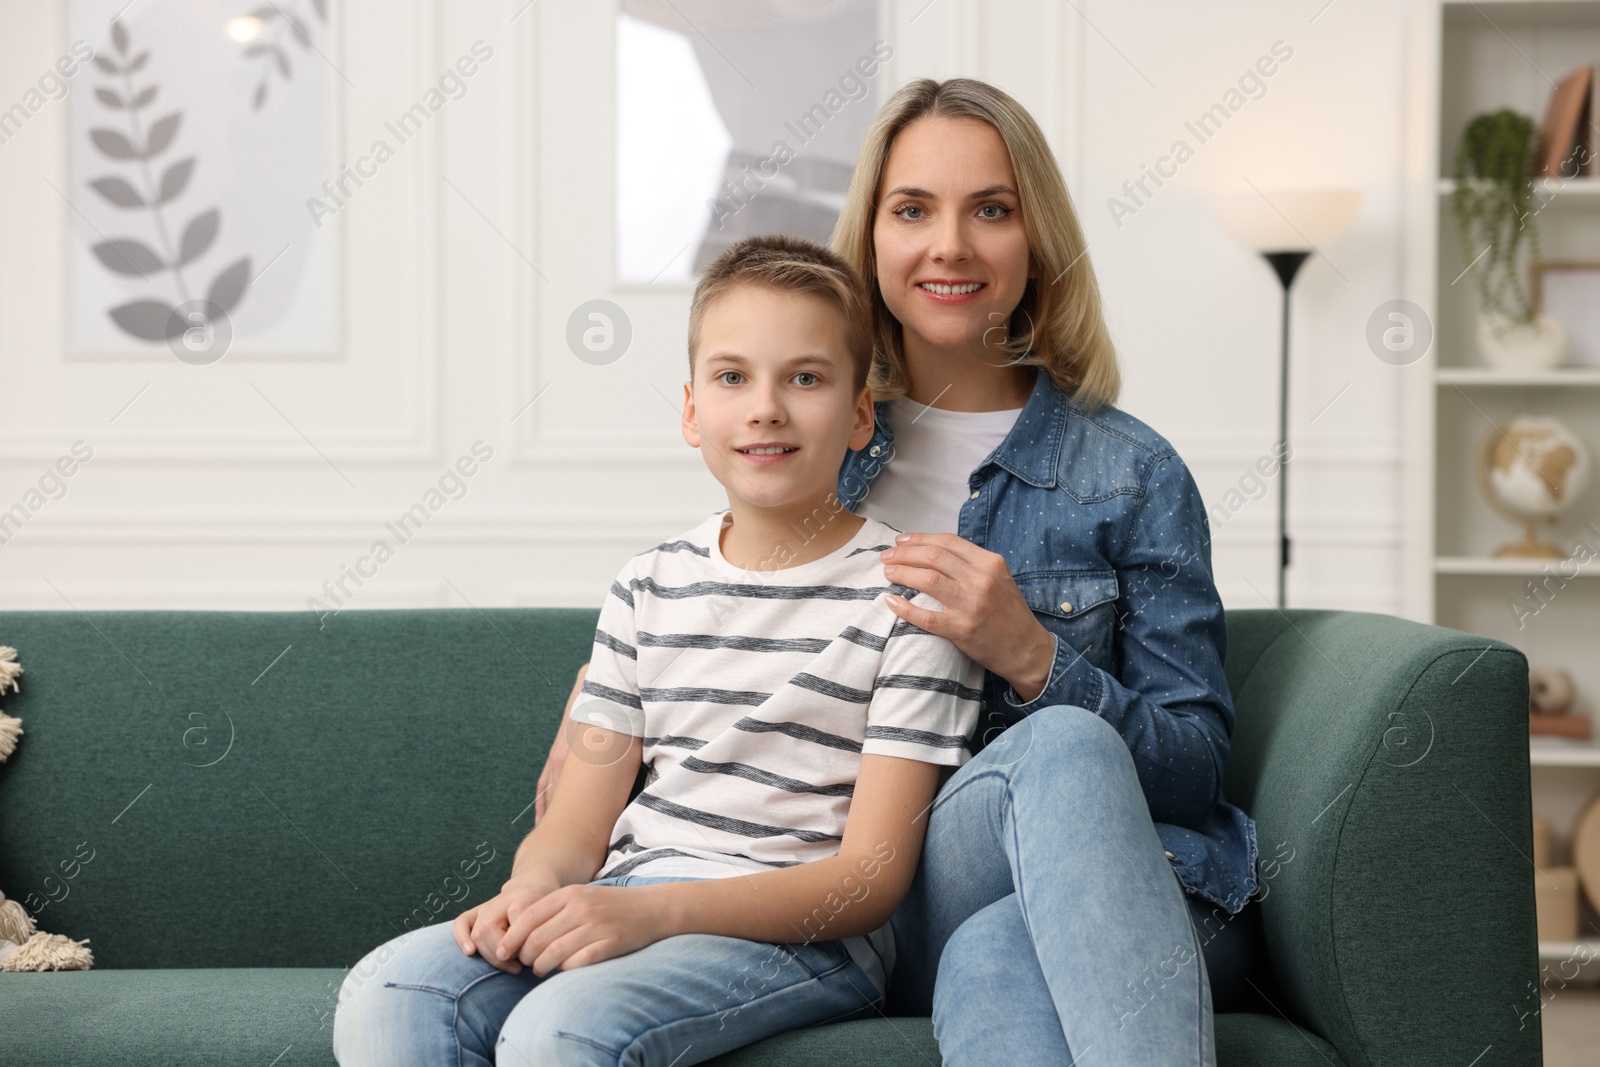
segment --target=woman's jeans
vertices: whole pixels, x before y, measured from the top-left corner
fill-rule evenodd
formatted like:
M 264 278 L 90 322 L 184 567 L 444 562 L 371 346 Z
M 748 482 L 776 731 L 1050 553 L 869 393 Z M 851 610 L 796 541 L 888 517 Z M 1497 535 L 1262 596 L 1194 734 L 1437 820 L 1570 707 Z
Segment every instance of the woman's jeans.
M 1112 726 L 1089 710 L 1065 705 L 1039 709 L 988 745 L 946 781 L 932 807 L 921 862 L 908 895 L 892 919 L 898 954 L 888 997 L 890 1014 L 931 1015 L 945 1067 L 973 1064 L 1146 1065 L 1214 1064 L 1213 988 L 1221 1008 L 1231 1008 L 1244 981 L 1258 918 L 1253 901 L 1230 920 L 1225 910 L 1186 894 L 1163 852 L 1126 743 Z
M 513 976 L 462 950 L 453 937 L 453 920 L 406 933 L 369 953 L 347 975 L 340 990 L 333 1028 L 333 1050 L 340 1065 L 458 1067 L 492 1065 L 670 1064 L 683 1067 L 794 1028 L 880 1013 L 882 996 L 838 940 L 778 945 L 715 935 L 690 934 L 665 938 L 633 953 L 539 978 L 529 966 Z M 598 885 L 635 885 L 689 879 L 623 875 L 594 881 Z

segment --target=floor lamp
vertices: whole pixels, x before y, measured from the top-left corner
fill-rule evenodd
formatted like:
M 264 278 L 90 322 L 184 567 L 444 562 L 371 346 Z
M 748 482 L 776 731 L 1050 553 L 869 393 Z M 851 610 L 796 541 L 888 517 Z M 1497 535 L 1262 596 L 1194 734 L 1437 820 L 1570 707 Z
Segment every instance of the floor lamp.
M 1285 607 L 1286 572 L 1290 561 L 1290 542 L 1287 531 L 1288 445 L 1290 294 L 1292 283 L 1309 255 L 1342 235 L 1351 225 L 1361 204 L 1360 190 L 1332 189 L 1257 190 L 1253 187 L 1249 192 L 1231 192 L 1214 195 L 1210 206 L 1220 226 L 1239 243 L 1261 254 L 1278 278 L 1282 288 L 1282 327 L 1280 353 L 1279 438 L 1281 462 L 1277 528 L 1279 557 L 1276 606 Z

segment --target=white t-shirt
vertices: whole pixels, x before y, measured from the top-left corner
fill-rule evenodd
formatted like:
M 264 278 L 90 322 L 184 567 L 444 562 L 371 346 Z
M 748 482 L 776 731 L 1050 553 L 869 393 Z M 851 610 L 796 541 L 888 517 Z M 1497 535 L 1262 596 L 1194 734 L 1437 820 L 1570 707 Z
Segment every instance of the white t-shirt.
M 967 742 L 976 725 L 983 669 L 946 639 L 901 621 L 882 600 L 891 591 L 936 611 L 943 606 L 928 594 L 886 583 L 879 555 L 899 531 L 869 518 L 841 548 L 808 564 L 740 570 L 725 559 L 718 543 L 727 511 L 715 513 L 686 533 L 631 558 L 618 575 L 602 608 L 585 682 L 570 718 L 642 738 L 648 783 L 619 816 L 599 878 L 625 874 L 718 877 L 785 867 L 838 854 L 862 754 L 875 752 L 958 768 L 972 757 Z M 864 959 L 859 939 L 850 952 L 875 979 L 892 970 L 893 937 L 887 924 L 870 936 L 877 959 Z M 826 915 L 812 935 L 829 940 Z
M 974 469 L 1002 443 L 1024 408 L 982 412 L 951 411 L 924 406 L 905 397 L 889 401 L 888 420 L 894 434 L 891 456 L 872 482 L 854 512 L 885 522 L 901 531 L 957 533 L 960 508 L 970 496 L 968 479 Z

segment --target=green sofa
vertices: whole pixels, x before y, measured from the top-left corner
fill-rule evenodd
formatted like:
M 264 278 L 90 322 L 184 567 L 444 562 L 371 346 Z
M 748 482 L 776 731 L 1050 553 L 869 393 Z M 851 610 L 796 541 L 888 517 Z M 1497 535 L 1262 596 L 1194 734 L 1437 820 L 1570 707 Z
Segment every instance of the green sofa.
M 348 611 L 320 625 L 311 613 L 167 611 L 0 612 L 0 644 L 15 645 L 26 672 L 0 708 L 24 719 L 26 734 L 0 773 L 0 891 L 39 908 L 40 929 L 90 941 L 96 965 L 86 972 L 0 974 L 0 1063 L 10 1066 L 331 1064 L 331 1018 L 346 969 L 399 931 L 447 918 L 495 893 L 532 822 L 535 781 L 577 668 L 587 657 L 598 612 L 574 609 Z M 1249 1009 L 1217 1016 L 1220 1067 L 1371 1064 L 1536 1065 L 1541 1061 L 1524 655 L 1503 643 L 1376 614 L 1311 610 L 1230 612 L 1227 671 L 1238 709 L 1226 793 L 1258 820 L 1268 957 L 1252 977 Z M 731 1065 L 937 1064 L 938 1052 L 928 1018 L 884 1017 L 795 1031 L 715 1061 Z

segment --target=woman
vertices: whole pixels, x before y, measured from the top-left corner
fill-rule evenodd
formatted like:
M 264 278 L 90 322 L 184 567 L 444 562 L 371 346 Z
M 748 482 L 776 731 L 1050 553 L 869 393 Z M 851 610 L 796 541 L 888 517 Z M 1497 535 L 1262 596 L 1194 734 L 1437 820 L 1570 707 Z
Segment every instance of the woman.
M 885 103 L 867 136 L 833 242 L 874 290 L 879 349 L 872 380 L 877 430 L 867 448 L 846 455 L 837 492 L 844 506 L 907 531 L 885 555 L 885 579 L 933 594 L 946 610 L 895 609 L 906 621 L 948 638 L 987 670 L 977 754 L 944 783 L 930 812 L 921 868 L 893 920 L 897 948 L 890 1011 L 932 1015 L 944 1063 L 1071 1063 L 1093 1051 L 1092 1064 L 1214 1063 L 1212 1012 L 1237 1000 L 1255 940 L 1255 824 L 1221 794 L 1234 713 L 1223 667 L 1227 631 L 1210 569 L 1205 507 L 1185 465 L 1163 436 L 1114 406 L 1120 380 L 1083 237 L 1057 166 L 1039 127 L 1015 100 L 979 80 L 921 80 L 901 88 Z M 555 750 L 540 783 L 543 797 L 564 752 Z

